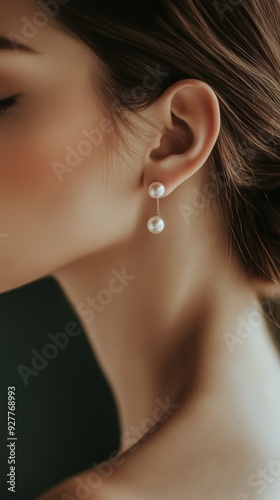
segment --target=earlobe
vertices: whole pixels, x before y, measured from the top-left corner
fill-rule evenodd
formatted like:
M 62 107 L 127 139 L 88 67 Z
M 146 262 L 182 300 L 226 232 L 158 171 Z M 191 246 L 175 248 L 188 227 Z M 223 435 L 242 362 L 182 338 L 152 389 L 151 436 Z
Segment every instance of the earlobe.
M 179 185 L 199 170 L 206 162 L 216 142 L 220 128 L 220 112 L 218 99 L 210 86 L 203 82 L 189 79 L 177 82 L 167 89 L 157 102 L 154 109 L 154 116 L 161 125 L 163 131 L 157 138 L 158 148 L 151 147 L 148 159 L 144 164 L 143 181 L 145 188 L 156 179 L 164 184 L 166 189 L 164 197 L 168 195 Z

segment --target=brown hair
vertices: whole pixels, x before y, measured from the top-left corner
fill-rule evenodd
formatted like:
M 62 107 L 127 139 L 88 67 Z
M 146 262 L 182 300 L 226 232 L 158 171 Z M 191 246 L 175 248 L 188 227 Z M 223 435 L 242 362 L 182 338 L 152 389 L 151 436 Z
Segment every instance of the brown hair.
M 221 130 L 209 159 L 210 173 L 218 188 L 218 201 L 226 217 L 229 240 L 237 246 L 249 276 L 259 279 L 269 279 L 279 284 L 280 268 L 280 98 L 280 0 L 230 0 L 226 2 L 203 0 L 97 0 L 71 0 L 67 4 L 61 5 L 57 18 L 63 29 L 85 42 L 99 58 L 106 77 L 102 87 L 102 94 L 108 108 L 128 125 L 126 110 L 132 111 L 143 110 L 153 103 L 172 83 L 186 78 L 199 79 L 210 85 L 218 97 L 221 114 Z M 151 76 L 156 84 L 151 85 Z

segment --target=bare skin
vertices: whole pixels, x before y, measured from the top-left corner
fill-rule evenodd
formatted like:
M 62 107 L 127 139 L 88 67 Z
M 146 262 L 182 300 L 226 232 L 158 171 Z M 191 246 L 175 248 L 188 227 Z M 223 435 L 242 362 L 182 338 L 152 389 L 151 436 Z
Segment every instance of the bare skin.
M 88 72 L 93 65 L 99 75 L 99 61 L 85 45 L 60 31 L 53 19 L 27 43 L 39 55 L 4 51 L 0 56 L 1 100 L 18 92 L 26 96 L 0 123 L 1 171 L 0 193 L 1 207 L 0 231 L 9 234 L 1 247 L 1 292 L 6 291 L 47 275 L 57 279 L 80 317 L 91 345 L 110 384 L 118 405 L 121 425 L 122 445 L 117 458 L 111 460 L 106 479 L 100 470 L 92 469 L 68 479 L 41 496 L 39 500 L 85 498 L 93 500 L 159 499 L 274 500 L 279 497 L 280 431 L 280 360 L 261 312 L 255 284 L 248 279 L 235 248 L 228 249 L 224 220 L 215 196 L 208 196 L 207 204 L 196 206 L 198 194 L 206 193 L 211 183 L 207 161 L 220 131 L 219 103 L 212 89 L 199 80 L 183 80 L 174 84 L 147 110 L 131 117 L 142 132 L 136 137 L 126 133 L 128 147 L 121 156 L 111 148 L 115 132 L 107 121 L 108 113 L 101 107 L 97 87 L 93 89 Z M 1 1 L 0 33 L 22 32 L 22 15 L 31 18 L 36 8 L 30 1 L 15 0 L 13 9 Z M 161 235 L 153 235 L 146 229 L 147 220 L 156 212 L 156 201 L 148 197 L 148 185 L 155 180 L 162 182 L 167 190 L 159 206 L 166 226 Z M 70 165 L 66 148 L 82 151 L 81 142 L 92 129 L 102 131 L 102 140 L 75 168 Z M 84 497 L 76 488 L 85 487 Z M 58 171 L 58 162 L 67 167 Z

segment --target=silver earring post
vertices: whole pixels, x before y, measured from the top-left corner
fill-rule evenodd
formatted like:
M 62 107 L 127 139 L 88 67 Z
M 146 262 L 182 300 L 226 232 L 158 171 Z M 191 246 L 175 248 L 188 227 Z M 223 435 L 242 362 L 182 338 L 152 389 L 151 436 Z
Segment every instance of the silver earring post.
M 157 206 L 156 215 L 150 218 L 147 223 L 147 227 L 150 232 L 154 234 L 158 234 L 163 231 L 165 225 L 164 221 L 161 217 L 161 215 L 159 209 L 159 198 L 163 196 L 165 192 L 165 188 L 163 184 L 161 182 L 155 181 L 150 184 L 148 190 L 149 195 L 157 200 Z

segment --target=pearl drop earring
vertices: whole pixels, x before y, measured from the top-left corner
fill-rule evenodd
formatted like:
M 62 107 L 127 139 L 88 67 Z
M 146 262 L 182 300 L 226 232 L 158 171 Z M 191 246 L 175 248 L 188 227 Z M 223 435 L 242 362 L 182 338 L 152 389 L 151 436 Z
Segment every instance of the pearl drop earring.
M 165 192 L 165 188 L 163 184 L 159 182 L 155 181 L 157 182 L 152 182 L 149 186 L 148 191 L 150 196 L 157 199 L 157 208 L 156 215 L 152 217 L 148 220 L 147 225 L 149 231 L 154 234 L 157 234 L 163 231 L 165 224 L 163 220 L 160 216 L 159 205 L 159 198 L 163 196 Z

